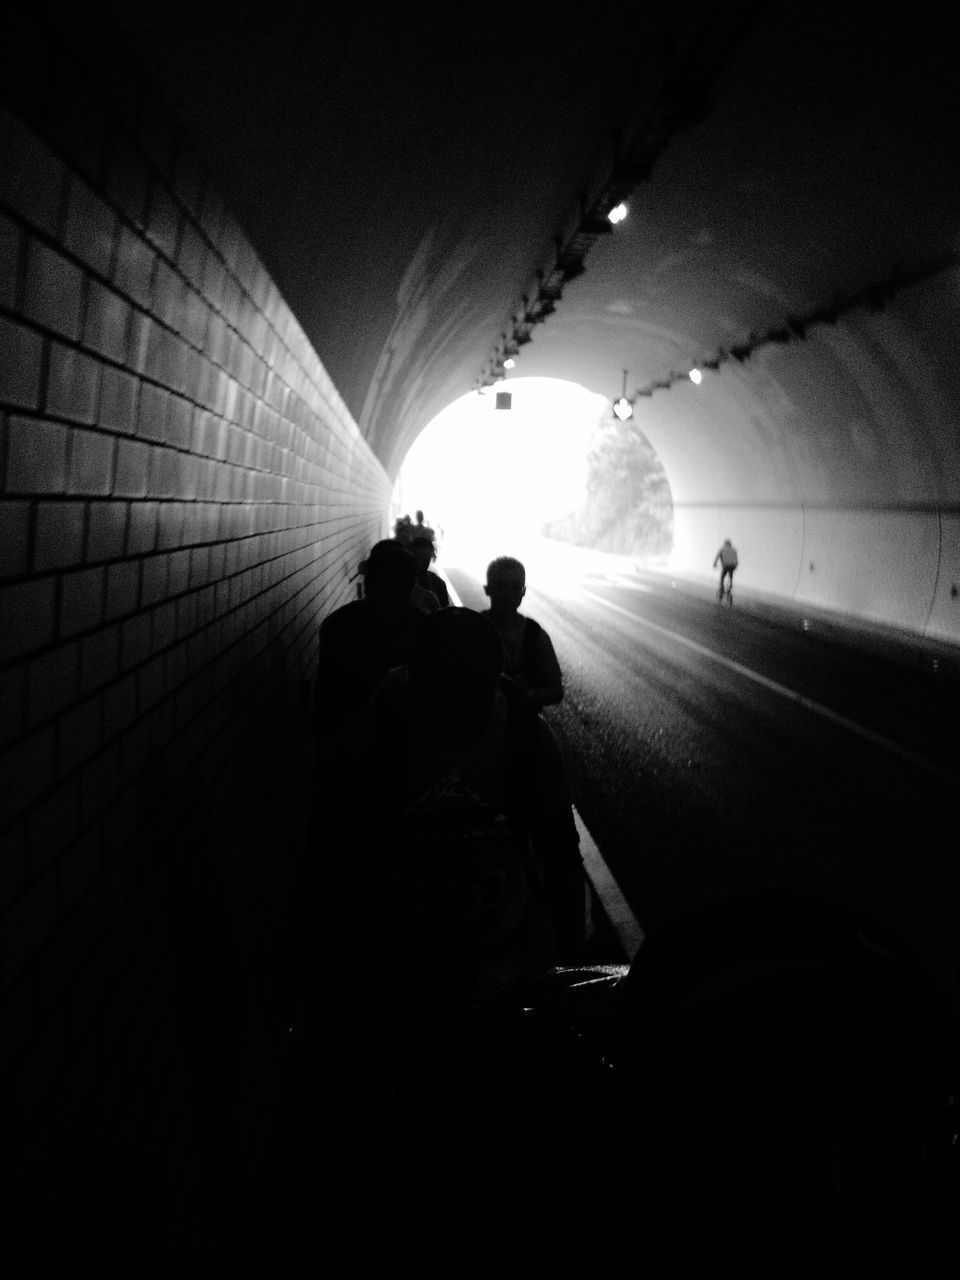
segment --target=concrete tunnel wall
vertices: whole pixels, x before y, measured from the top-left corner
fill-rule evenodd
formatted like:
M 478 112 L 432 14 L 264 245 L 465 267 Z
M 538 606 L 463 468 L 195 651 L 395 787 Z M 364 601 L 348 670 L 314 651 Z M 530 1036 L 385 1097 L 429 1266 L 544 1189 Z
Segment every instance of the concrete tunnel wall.
M 290 311 L 147 80 L 107 29 L 95 28 L 83 50 L 50 48 L 3 83 L 9 100 L 0 117 L 0 930 L 4 1016 L 0 1048 L 3 1148 L 16 1165 L 6 1244 L 52 1272 L 110 1241 L 115 1252 L 178 1246 L 177 1197 L 214 1203 L 258 1164 L 280 1055 L 269 995 L 269 975 L 284 924 L 310 784 L 304 700 L 322 614 L 349 598 L 359 557 L 383 531 L 391 486 Z
M 729 535 L 740 551 L 739 583 L 816 606 L 949 642 L 960 642 L 960 438 L 957 407 L 960 395 L 952 345 L 957 331 L 957 275 L 955 269 L 892 300 L 882 313 L 852 312 L 832 326 L 819 326 L 804 342 L 758 349 L 746 363 L 705 372 L 702 385 L 682 384 L 637 401 L 636 419 L 664 462 L 674 497 L 674 567 L 706 574 L 722 539 Z

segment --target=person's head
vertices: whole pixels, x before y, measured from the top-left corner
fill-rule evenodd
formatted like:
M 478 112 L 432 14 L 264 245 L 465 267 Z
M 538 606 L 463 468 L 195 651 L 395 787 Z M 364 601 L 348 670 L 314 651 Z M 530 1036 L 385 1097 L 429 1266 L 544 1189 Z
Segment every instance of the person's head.
M 724 546 L 728 546 L 732 545 L 731 541 L 728 537 L 724 541 Z
M 424 514 L 422 510 L 415 511 L 416 523 L 422 525 L 424 522 Z
M 409 656 L 408 669 L 415 707 L 437 739 L 445 743 L 470 742 L 479 736 L 489 723 L 503 662 L 502 645 L 496 629 L 487 618 L 469 609 L 457 607 L 442 610 L 426 616 L 416 633 Z
M 498 612 L 517 611 L 525 594 L 525 568 L 519 560 L 511 557 L 499 557 L 488 565 L 484 590 L 491 603 L 491 608 Z
M 416 561 L 420 572 L 429 569 L 436 554 L 435 548 L 431 539 L 427 537 L 416 537 L 409 544 L 407 549 Z
M 402 545 L 391 540 L 383 540 L 374 545 L 365 563 L 364 580 L 364 596 L 377 600 L 400 602 L 408 600 L 416 580 L 417 566 L 413 558 Z

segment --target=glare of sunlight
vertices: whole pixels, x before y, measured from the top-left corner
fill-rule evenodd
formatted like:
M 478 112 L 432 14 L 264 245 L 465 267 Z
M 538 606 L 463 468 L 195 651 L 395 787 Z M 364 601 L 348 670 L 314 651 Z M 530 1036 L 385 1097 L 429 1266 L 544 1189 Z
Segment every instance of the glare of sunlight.
M 499 554 L 518 554 L 516 548 L 537 537 L 544 523 L 575 509 L 584 497 L 589 443 L 599 421 L 609 410 L 608 400 L 572 382 L 544 378 L 511 378 L 512 408 L 507 414 L 495 410 L 495 387 L 485 393 L 472 392 L 455 401 L 430 422 L 411 447 L 399 473 L 392 504 L 394 516 L 422 508 L 427 522 L 436 530 L 444 552 L 477 567 Z

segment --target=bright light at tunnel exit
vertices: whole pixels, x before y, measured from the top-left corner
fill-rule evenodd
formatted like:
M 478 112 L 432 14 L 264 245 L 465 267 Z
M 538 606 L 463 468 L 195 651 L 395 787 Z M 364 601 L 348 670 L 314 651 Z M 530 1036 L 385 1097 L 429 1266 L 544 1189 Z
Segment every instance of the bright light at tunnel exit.
M 420 509 L 440 536 L 442 558 L 457 557 L 462 564 L 484 565 L 497 554 L 513 554 L 541 532 L 544 523 L 573 511 L 584 499 L 589 444 L 599 422 L 609 413 L 609 401 L 575 383 L 547 378 L 513 378 L 509 383 L 513 403 L 510 413 L 496 412 L 494 387 L 481 396 L 472 391 L 451 404 L 429 423 L 408 451 L 395 486 L 391 517 Z

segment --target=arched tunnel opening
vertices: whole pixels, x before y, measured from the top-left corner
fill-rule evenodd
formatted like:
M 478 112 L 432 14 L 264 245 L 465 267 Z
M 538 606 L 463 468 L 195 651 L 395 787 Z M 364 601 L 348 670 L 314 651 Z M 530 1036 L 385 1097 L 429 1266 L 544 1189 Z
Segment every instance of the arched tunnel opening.
M 408 1240 L 431 1195 L 460 1233 L 437 1250 L 456 1271 L 494 1187 L 519 1208 L 496 1243 L 551 1246 L 550 1263 L 632 1256 L 634 1225 L 688 1240 L 690 1198 L 708 1214 L 710 1247 L 736 1260 L 763 1218 L 777 1240 L 809 1240 L 808 1275 L 828 1256 L 847 1274 L 954 1275 L 959 1257 L 955 1020 L 960 1011 L 960 896 L 955 857 L 960 549 L 956 118 L 958 85 L 950 43 L 919 14 L 885 26 L 832 6 L 570 4 L 520 5 L 500 24 L 459 25 L 433 3 L 366 6 L 107 0 L 69 11 L 43 0 L 11 19 L 0 96 L 0 1129 L 8 1193 L 0 1265 L 17 1274 L 217 1275 L 275 1268 L 281 1238 L 354 1266 L 356 1241 L 394 1204 L 385 1241 Z M 520 612 L 562 676 L 531 724 L 549 758 L 576 875 L 531 868 L 582 931 L 576 965 L 554 965 L 479 1022 L 467 1019 L 405 1057 L 369 1011 L 412 1008 L 418 986 L 395 956 L 370 973 L 373 931 L 337 897 L 411 760 L 436 762 L 430 743 L 355 760 L 346 737 L 325 757 L 315 734 L 321 627 L 358 605 L 359 566 L 419 507 L 440 534 L 436 567 L 475 628 L 491 559 L 516 556 L 526 568 Z M 616 1199 L 607 1240 L 576 1229 L 552 1192 L 584 1181 Z M 298 909 L 324 943 L 308 963 L 288 945 Z M 739 552 L 731 596 L 716 598 L 723 539 Z M 430 899 L 476 906 L 470 885 L 442 883 Z M 716 1154 L 744 1150 L 733 1174 Z
M 485 392 L 471 392 L 449 406 L 425 427 L 403 460 L 391 500 L 391 521 L 422 508 L 437 531 L 438 550 L 451 564 L 481 572 L 495 555 L 529 556 L 544 539 L 554 542 L 554 563 L 562 545 L 623 556 L 625 564 L 668 565 L 672 548 L 672 504 L 669 482 L 657 455 L 635 421 L 618 421 L 606 396 L 560 379 L 515 377 Z

